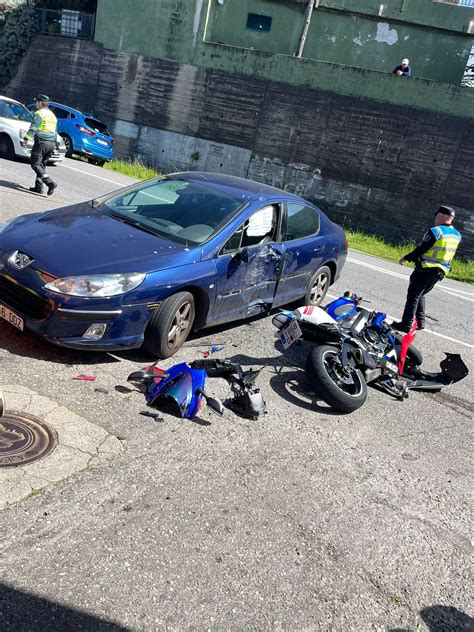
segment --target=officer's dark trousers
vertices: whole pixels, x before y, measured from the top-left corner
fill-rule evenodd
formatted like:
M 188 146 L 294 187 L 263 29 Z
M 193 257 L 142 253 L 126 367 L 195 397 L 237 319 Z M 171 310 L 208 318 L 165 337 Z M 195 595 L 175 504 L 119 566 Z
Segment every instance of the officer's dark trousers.
M 50 185 L 53 181 L 46 173 L 46 164 L 54 151 L 56 143 L 55 142 L 40 140 L 36 137 L 35 137 L 30 159 L 31 166 L 36 174 L 36 181 L 35 185 L 38 190 L 41 190 L 43 181 L 46 185 Z
M 444 278 L 444 274 L 440 268 L 423 268 L 419 267 L 414 270 L 410 277 L 406 303 L 401 322 L 408 327 L 411 325 L 415 315 L 419 325 L 424 326 L 425 322 L 425 295 L 432 290 L 437 282 Z

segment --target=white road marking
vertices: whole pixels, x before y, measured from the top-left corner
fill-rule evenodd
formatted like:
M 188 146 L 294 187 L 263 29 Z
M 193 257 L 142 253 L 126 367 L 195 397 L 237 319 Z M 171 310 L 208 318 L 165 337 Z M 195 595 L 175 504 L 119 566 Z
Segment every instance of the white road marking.
M 65 168 L 78 172 L 84 175 L 94 177 L 113 184 L 117 186 L 118 187 L 122 187 L 127 186 L 122 183 L 119 183 L 104 177 L 81 170 L 77 168 L 62 164 L 61 167 Z
M 382 268 L 350 257 L 348 257 L 347 261 L 366 267 L 373 270 L 381 272 L 388 275 L 407 280 L 410 276 Z M 455 288 L 448 287 L 444 287 L 437 285 L 434 289 L 447 293 L 460 299 L 466 300 L 472 302 L 474 301 L 474 294 L 470 294 L 469 292 L 458 290 Z M 467 294 L 469 296 L 464 296 L 463 294 Z
M 474 349 L 474 345 L 473 345 L 445 335 L 434 331 L 429 329 L 424 329 L 425 332 L 445 339 L 456 343 L 471 349 Z M 335 299 L 339 298 L 341 296 L 330 294 L 329 292 L 325 295 L 330 298 Z M 394 321 L 398 320 L 392 316 L 387 314 L 387 319 Z

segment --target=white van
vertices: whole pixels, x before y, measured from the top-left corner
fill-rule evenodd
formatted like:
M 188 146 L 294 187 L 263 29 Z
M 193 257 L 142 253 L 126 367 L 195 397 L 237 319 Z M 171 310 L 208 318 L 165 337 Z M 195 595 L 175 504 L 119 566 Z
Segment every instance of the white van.
M 26 134 L 33 119 L 33 114 L 23 105 L 19 102 L 4 96 L 0 96 L 0 157 L 5 158 L 12 158 L 17 157 L 29 159 L 33 145 L 33 140 L 28 141 L 27 147 L 22 147 L 21 142 L 25 134 Z M 64 160 L 66 148 L 62 139 L 58 134 L 57 139 L 57 146 L 49 162 L 54 163 Z

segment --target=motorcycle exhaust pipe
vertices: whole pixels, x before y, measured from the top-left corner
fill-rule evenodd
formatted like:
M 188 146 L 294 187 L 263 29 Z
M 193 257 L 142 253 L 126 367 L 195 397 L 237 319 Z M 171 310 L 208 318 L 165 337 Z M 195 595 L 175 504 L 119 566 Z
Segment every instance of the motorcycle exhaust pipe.
M 377 363 L 374 359 L 370 354 L 363 350 L 359 348 L 354 348 L 352 351 L 352 355 L 357 365 L 361 366 L 368 369 L 373 369 L 377 368 Z

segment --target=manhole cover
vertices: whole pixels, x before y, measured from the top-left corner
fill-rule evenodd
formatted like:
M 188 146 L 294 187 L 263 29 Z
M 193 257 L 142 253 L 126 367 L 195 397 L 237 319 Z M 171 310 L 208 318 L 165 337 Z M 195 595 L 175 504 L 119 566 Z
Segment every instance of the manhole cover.
M 7 412 L 0 419 L 0 467 L 6 467 L 22 465 L 35 461 L 49 454 L 57 444 L 57 436 L 55 431 L 47 424 L 41 420 L 30 415 Z

